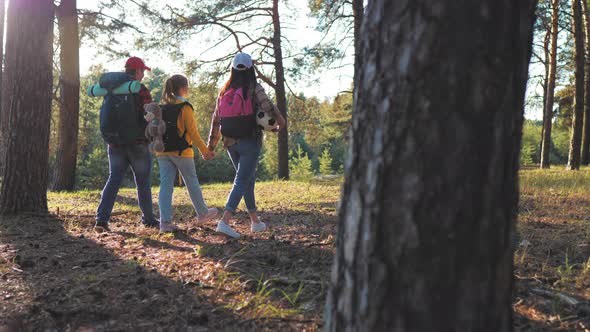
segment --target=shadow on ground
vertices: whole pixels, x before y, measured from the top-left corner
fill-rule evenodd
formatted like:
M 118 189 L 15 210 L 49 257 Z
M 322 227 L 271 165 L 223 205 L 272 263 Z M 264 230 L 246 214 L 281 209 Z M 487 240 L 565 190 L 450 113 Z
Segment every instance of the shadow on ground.
M 209 300 L 214 289 L 203 288 L 201 283 L 176 281 L 160 273 L 157 268 L 147 268 L 140 263 L 142 255 L 134 260 L 123 259 L 104 243 L 116 235 L 100 235 L 90 240 L 82 233 L 76 236 L 64 230 L 62 221 L 53 217 L 35 216 L 1 218 L 0 225 L 0 252 L 2 259 L 0 266 L 0 277 L 3 283 L 13 288 L 2 287 L 2 302 L 0 314 L 0 325 L 11 331 L 29 331 L 53 329 L 75 331 L 85 328 L 100 330 L 226 330 L 231 331 L 257 329 L 261 328 L 255 320 L 246 320 L 220 305 Z M 288 328 L 288 324 L 278 322 L 267 327 Z M 182 240 L 195 245 L 203 242 L 187 237 Z M 153 242 L 146 245 L 158 247 L 165 244 Z M 133 233 L 122 233 L 123 237 L 130 237 Z M 186 250 L 170 246 L 171 250 Z

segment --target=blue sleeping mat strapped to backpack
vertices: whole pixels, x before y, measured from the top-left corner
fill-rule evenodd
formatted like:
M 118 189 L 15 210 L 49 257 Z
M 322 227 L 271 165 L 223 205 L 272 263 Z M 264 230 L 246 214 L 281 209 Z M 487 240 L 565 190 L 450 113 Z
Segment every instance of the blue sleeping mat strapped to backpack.
M 99 85 L 107 91 L 100 110 L 100 129 L 103 139 L 107 144 L 118 145 L 133 144 L 136 140 L 142 136 L 142 129 L 140 123 L 142 119 L 140 112 L 136 110 L 135 97 L 133 94 L 115 94 L 115 89 L 127 82 L 133 81 L 131 76 L 125 73 L 114 72 L 112 73 L 106 73 L 102 75 L 99 81 Z

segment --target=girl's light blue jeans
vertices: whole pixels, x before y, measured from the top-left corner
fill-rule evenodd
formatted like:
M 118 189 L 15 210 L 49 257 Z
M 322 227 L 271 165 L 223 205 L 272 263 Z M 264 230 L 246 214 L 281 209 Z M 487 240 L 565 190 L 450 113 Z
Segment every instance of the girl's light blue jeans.
M 163 155 L 158 157 L 158 161 L 160 170 L 160 189 L 159 196 L 160 222 L 172 222 L 172 202 L 174 186 L 174 181 L 178 170 L 180 172 L 188 191 L 194 208 L 198 216 L 202 216 L 207 214 L 208 210 L 204 200 L 201 188 L 199 183 L 193 158 Z
M 261 143 L 255 138 L 241 139 L 235 144 L 227 148 L 228 152 L 234 166 L 236 173 L 232 189 L 229 196 L 224 210 L 235 213 L 239 203 L 243 196 L 248 212 L 252 213 L 257 211 L 254 191 L 256 178 L 256 171 L 261 151 Z

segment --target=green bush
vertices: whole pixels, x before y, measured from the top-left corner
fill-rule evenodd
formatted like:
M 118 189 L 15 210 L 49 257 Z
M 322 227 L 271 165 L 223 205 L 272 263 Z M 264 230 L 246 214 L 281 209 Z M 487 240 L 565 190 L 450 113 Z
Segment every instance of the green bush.
M 536 147 L 530 144 L 525 144 L 523 141 L 523 145 L 521 149 L 520 160 L 520 164 L 523 165 L 531 165 L 536 163 L 535 160 L 536 155 L 537 151 Z
M 86 160 L 79 160 L 77 171 L 77 179 L 78 187 L 85 189 L 98 189 L 103 187 L 108 176 L 109 171 L 107 151 L 104 143 L 96 146 L 94 150 L 88 155 Z
M 278 178 L 278 135 L 272 134 L 265 134 L 265 136 L 262 151 L 261 165 L 264 170 L 265 179 L 271 180 Z
M 330 154 L 329 149 L 325 148 L 323 151 L 321 156 L 319 160 L 320 166 L 319 165 L 320 174 L 323 175 L 329 175 L 333 174 L 332 163 L 333 162 Z
M 312 163 L 308 156 L 305 154 L 300 145 L 298 145 L 296 152 L 292 153 L 290 164 L 290 178 L 294 180 L 303 181 L 311 179 L 314 175 L 312 167 Z
M 541 148 L 542 121 L 525 120 L 523 127 L 522 136 L 520 162 L 523 165 L 536 164 L 540 164 Z M 563 164 L 567 162 L 570 140 L 570 128 L 562 126 L 555 122 L 552 129 L 551 136 L 551 141 L 550 160 L 551 164 Z
M 195 152 L 195 164 L 199 180 L 201 183 L 222 182 L 232 182 L 235 175 L 235 170 L 226 150 L 221 147 L 216 150 L 217 154 L 214 159 L 207 161 L 202 159 L 199 152 Z

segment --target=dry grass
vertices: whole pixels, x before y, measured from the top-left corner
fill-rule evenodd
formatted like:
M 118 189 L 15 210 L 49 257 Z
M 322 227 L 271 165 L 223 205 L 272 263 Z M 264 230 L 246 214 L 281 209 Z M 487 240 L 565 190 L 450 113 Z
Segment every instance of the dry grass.
M 320 329 L 329 268 L 333 255 L 333 236 L 336 221 L 335 215 L 341 180 L 297 182 L 270 182 L 257 184 L 257 198 L 262 217 L 269 226 L 269 231 L 251 235 L 245 212 L 235 217 L 235 227 L 244 237 L 233 241 L 214 232 L 214 224 L 198 227 L 193 223 L 194 213 L 185 188 L 175 188 L 175 219 L 185 231 L 175 234 L 161 234 L 156 230 L 140 227 L 134 189 L 121 190 L 115 210 L 128 212 L 113 218 L 109 235 L 92 232 L 94 210 L 100 194 L 96 191 L 49 194 L 50 211 L 60 216 L 48 218 L 39 225 L 39 217 L 13 219 L 5 217 L 0 224 L 0 277 L 13 286 L 0 286 L 0 296 L 7 296 L 0 309 L 0 326 L 10 324 L 30 329 L 55 328 L 60 330 L 90 327 L 100 330 L 155 330 L 159 329 L 196 330 L 301 330 L 314 331 Z M 210 206 L 222 207 L 230 188 L 226 185 L 204 185 L 204 194 Z
M 139 214 L 133 189 L 122 190 L 115 210 L 128 212 L 113 218 L 111 235 L 99 235 L 92 232 L 93 214 L 100 194 L 96 191 L 49 194 L 51 212 L 59 213 L 59 217 L 42 218 L 35 216 L 16 219 L 4 218 L 0 224 L 0 327 L 7 324 L 31 330 L 46 328 L 68 330 L 90 327 L 100 330 L 156 330 L 160 329 L 199 330 L 271 330 L 315 331 L 321 329 L 323 308 L 329 271 L 334 250 L 333 239 L 336 223 L 336 206 L 340 192 L 340 180 L 308 183 L 287 182 L 270 182 L 257 184 L 257 195 L 263 218 L 271 225 L 269 231 L 251 236 L 245 213 L 238 214 L 234 225 L 244 236 L 239 240 L 230 240 L 215 233 L 212 225 L 197 228 L 191 220 L 194 216 L 185 188 L 176 188 L 174 215 L 185 231 L 174 235 L 139 227 Z M 567 173 L 561 166 L 548 170 L 521 170 L 521 198 L 518 229 L 521 237 L 514 256 L 516 284 L 514 298 L 515 328 L 520 331 L 585 330 L 590 326 L 590 226 L 590 168 Z M 210 206 L 222 207 L 229 189 L 227 185 L 205 185 L 204 192 Z
M 587 330 L 590 326 L 590 308 L 587 303 L 590 295 L 588 288 L 590 284 L 590 200 L 590 168 L 584 168 L 578 172 L 565 171 L 563 167 L 556 166 L 549 170 L 531 170 L 521 171 L 521 198 L 518 229 L 520 233 L 520 242 L 515 253 L 516 296 L 514 305 L 516 316 L 516 326 L 522 330 Z

